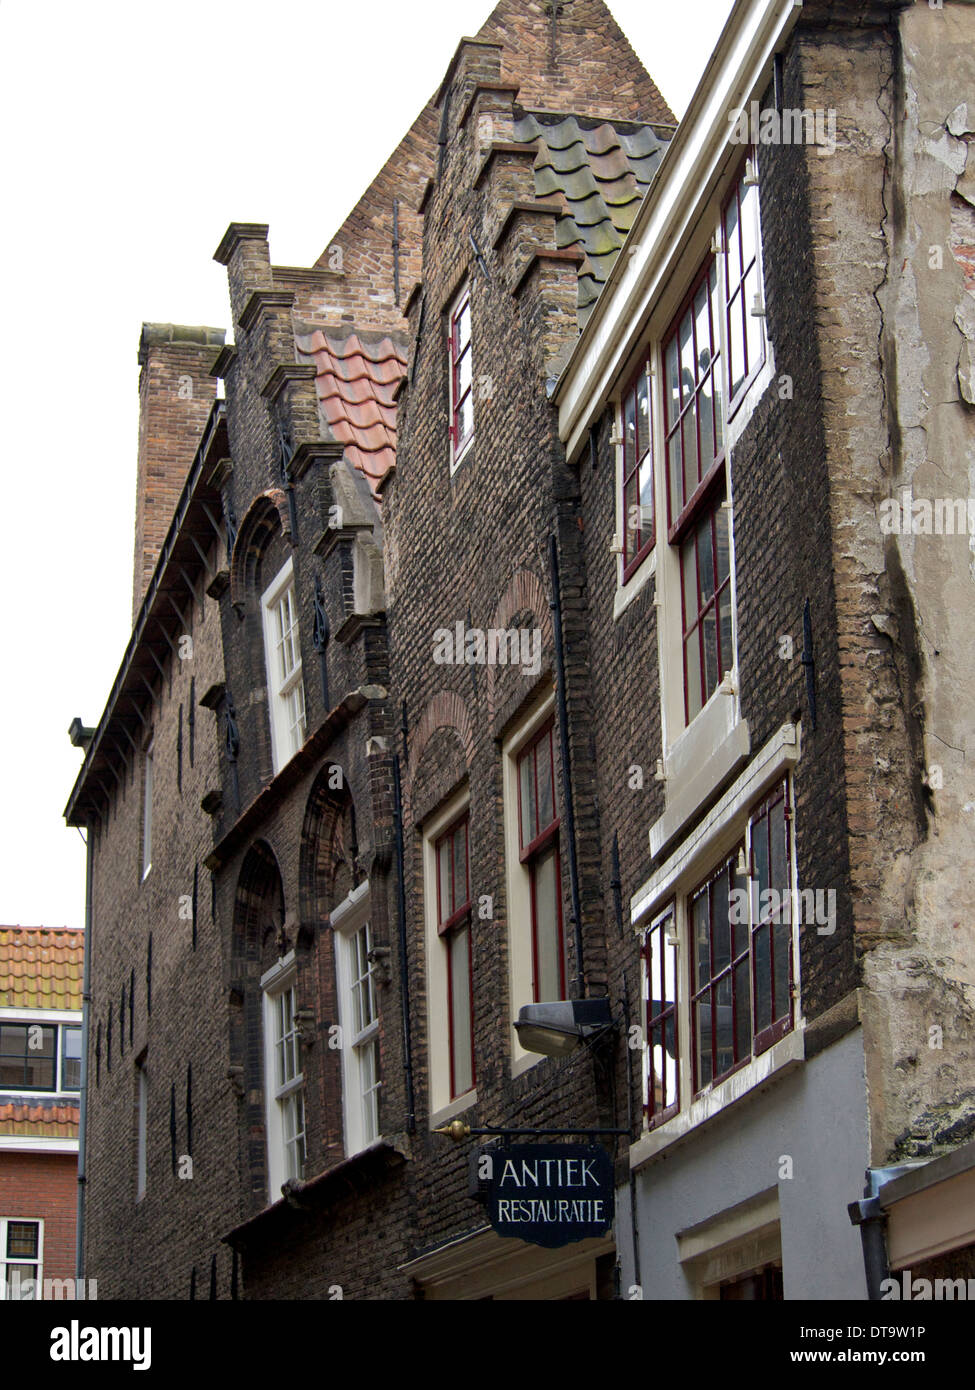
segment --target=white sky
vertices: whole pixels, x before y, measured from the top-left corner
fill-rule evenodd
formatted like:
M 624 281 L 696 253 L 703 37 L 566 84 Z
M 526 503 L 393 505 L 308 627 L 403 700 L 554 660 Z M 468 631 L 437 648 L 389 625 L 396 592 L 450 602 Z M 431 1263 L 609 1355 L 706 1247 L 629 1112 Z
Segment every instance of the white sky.
M 7 495 L 0 575 L 8 618 L 5 677 L 0 683 L 0 924 L 84 925 L 84 848 L 78 830 L 65 828 L 62 813 L 82 759 L 65 732 L 72 717 L 97 724 L 130 634 L 138 395 L 137 345 L 143 320 L 229 327 L 225 270 L 211 256 L 230 220 L 269 222 L 272 259 L 278 264 L 311 265 L 435 89 L 461 36 L 476 32 L 492 10 L 491 0 L 373 0 L 356 6 L 329 0 L 233 0 L 138 0 L 0 0 L 0 122 L 6 215 L 0 228 L 6 322 L 0 338 L 0 451 Z M 682 115 L 732 6 L 732 0 L 609 0 L 616 18 L 677 115 Z

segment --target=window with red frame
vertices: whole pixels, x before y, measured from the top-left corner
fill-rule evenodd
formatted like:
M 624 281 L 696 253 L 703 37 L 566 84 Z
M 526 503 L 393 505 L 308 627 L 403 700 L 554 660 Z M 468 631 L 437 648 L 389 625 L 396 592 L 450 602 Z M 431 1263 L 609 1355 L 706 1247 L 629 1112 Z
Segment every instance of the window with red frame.
M 752 1056 L 752 1042 L 750 937 L 747 912 L 732 912 L 732 891 L 743 891 L 747 902 L 747 881 L 738 872 L 738 848 L 692 896 L 688 905 L 693 954 L 692 1005 L 692 1035 L 694 1043 L 694 1088 L 696 1093 L 735 1069 Z
M 623 468 L 622 473 L 623 535 L 623 577 L 625 582 L 655 545 L 654 484 L 650 365 L 649 356 L 644 359 L 622 397 Z
M 721 378 L 717 261 L 710 257 L 664 341 L 666 458 L 670 541 L 680 549 L 682 596 L 682 634 L 686 722 L 690 723 L 709 698 L 733 663 L 729 525 L 725 499 L 724 405 Z
M 677 961 L 674 931 L 674 912 L 672 908 L 646 932 L 643 945 L 648 1088 L 645 1105 L 649 1125 L 654 1125 L 675 1112 L 679 1106 L 679 1090 L 677 1014 Z
M 787 784 L 782 782 L 752 815 L 749 826 L 750 858 L 753 897 L 752 916 L 752 950 L 754 981 L 756 1052 L 763 1051 L 791 1029 L 793 1012 L 792 988 L 793 981 L 790 819 Z
M 436 841 L 438 900 L 438 931 L 446 946 L 448 993 L 447 999 L 451 1100 L 471 1090 L 475 1083 L 473 1028 L 473 995 L 471 949 L 471 903 L 469 857 L 469 817 L 466 813 Z
M 520 754 L 518 762 L 520 860 L 530 874 L 533 978 L 533 997 L 535 1002 L 566 999 L 567 969 L 563 921 L 559 837 L 560 820 L 557 814 L 554 756 L 554 723 L 549 723 Z
M 761 298 L 760 284 L 758 187 L 754 177 L 746 179 L 749 167 L 747 163 L 722 211 L 722 228 L 725 257 L 725 298 L 727 319 L 729 415 L 733 413 L 765 359 L 765 336 L 762 317 L 752 312 Z M 756 160 L 754 154 L 749 162 L 753 170 Z
M 688 907 L 692 948 L 692 1035 L 694 1046 L 694 1088 L 697 1093 L 769 1048 L 793 1027 L 793 980 L 792 881 L 788 781 L 783 781 L 750 813 L 744 840 L 690 897 Z
M 682 633 L 686 722 L 690 722 L 703 707 L 726 673 L 734 667 L 729 523 L 723 487 L 699 509 L 680 547 L 682 603 Z
M 451 462 L 455 464 L 473 437 L 473 374 L 471 328 L 471 311 L 469 290 L 464 289 L 450 317 L 449 330 L 450 374 L 450 422 Z

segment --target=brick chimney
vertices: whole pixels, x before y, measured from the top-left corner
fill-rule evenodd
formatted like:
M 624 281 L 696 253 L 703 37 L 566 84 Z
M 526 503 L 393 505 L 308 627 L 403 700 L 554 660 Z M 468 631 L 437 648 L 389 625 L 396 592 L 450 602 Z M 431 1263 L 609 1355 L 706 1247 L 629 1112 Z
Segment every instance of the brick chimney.
M 143 323 L 139 345 L 140 381 L 140 408 L 133 586 L 133 621 L 137 615 L 216 395 L 217 380 L 209 374 L 225 338 L 224 330 L 167 324 Z

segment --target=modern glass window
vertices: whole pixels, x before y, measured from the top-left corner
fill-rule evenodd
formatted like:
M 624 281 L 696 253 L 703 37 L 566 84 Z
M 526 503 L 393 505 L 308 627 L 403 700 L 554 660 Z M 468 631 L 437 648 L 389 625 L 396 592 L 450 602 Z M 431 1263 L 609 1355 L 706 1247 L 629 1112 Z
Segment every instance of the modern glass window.
M 43 1221 L 0 1217 L 0 1300 L 19 1301 L 40 1300 L 42 1288 L 42 1259 Z
M 655 519 L 650 357 L 646 355 L 642 360 L 622 399 L 622 444 L 623 454 L 622 487 L 623 549 L 624 582 L 629 579 L 640 563 L 651 551 L 655 542 Z
M 0 1023 L 0 1088 L 8 1090 L 34 1090 L 55 1091 L 57 1076 L 57 1027 L 37 1024 Z
M 292 561 L 289 560 L 262 596 L 273 762 L 275 773 L 303 746 L 306 736 L 305 705 L 299 632 Z
M 563 918 L 559 838 L 560 819 L 557 813 L 554 753 L 554 721 L 550 721 L 518 756 L 518 799 L 520 860 L 530 875 L 531 908 L 533 997 L 537 1003 L 567 998 L 567 963 Z
M 672 906 L 646 931 L 643 944 L 647 1077 L 646 1111 L 649 1125 L 653 1125 L 675 1113 L 679 1106 L 679 1050 L 677 1000 L 677 954 L 674 911 Z
M 466 812 L 435 843 L 437 878 L 437 930 L 447 954 L 447 1005 L 450 1084 L 450 1098 L 454 1099 L 472 1089 L 476 1082 L 473 1028 L 473 988 L 471 946 L 471 908 L 469 834 L 469 816 Z
M 448 346 L 449 360 L 450 431 L 451 471 L 455 468 L 472 440 L 474 427 L 473 408 L 473 362 L 471 328 L 471 309 L 469 288 L 465 287 L 456 300 L 449 317 Z

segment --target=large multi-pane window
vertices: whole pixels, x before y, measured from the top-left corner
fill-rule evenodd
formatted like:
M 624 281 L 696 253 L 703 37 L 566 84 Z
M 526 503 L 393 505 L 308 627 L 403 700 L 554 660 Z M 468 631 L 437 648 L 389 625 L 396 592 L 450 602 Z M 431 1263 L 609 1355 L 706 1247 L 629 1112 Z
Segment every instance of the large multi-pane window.
M 470 1090 L 475 1084 L 473 1025 L 473 995 L 471 949 L 471 906 L 469 834 L 469 816 L 466 812 L 435 843 L 437 878 L 437 930 L 447 954 L 447 1000 L 450 1094 L 452 1100 Z
M 782 782 L 752 811 L 747 823 L 745 839 L 690 896 L 688 912 L 693 957 L 691 997 L 695 1092 L 700 1091 L 768 1048 L 792 1027 L 793 890 L 789 836 L 788 782 Z
M 78 1090 L 80 1086 L 81 1028 L 65 1024 L 49 1025 L 38 1023 L 1 1022 L 0 1027 L 0 1090 L 65 1092 Z
M 554 752 L 554 723 L 550 720 L 520 754 L 517 762 L 520 861 L 530 875 L 533 997 L 537 1003 L 567 998 L 567 970 L 562 901 L 559 835 L 560 819 L 557 813 Z
M 653 502 L 664 511 L 674 585 L 680 584 L 679 612 L 684 726 L 691 723 L 735 666 L 729 448 L 733 417 L 767 358 L 761 270 L 758 186 L 754 156 L 739 173 L 723 203 L 715 210 L 712 246 L 690 281 L 688 291 L 659 339 L 659 373 L 652 370 L 658 349 L 653 344 L 622 395 L 620 405 L 623 529 L 621 581 L 626 584 L 654 548 L 658 529 Z M 659 443 L 653 439 L 654 381 L 658 381 Z M 654 448 L 659 454 L 659 477 L 654 479 Z M 671 703 L 669 676 L 664 702 Z M 678 694 L 675 669 L 672 695 Z
M 0 1217 L 0 1300 L 29 1301 L 40 1299 L 42 1286 L 42 1253 L 43 1223 L 38 1220 L 25 1220 Z
M 450 313 L 448 329 L 451 472 L 455 468 L 472 440 L 474 427 L 473 408 L 473 361 L 471 327 L 471 308 L 469 288 L 465 287 L 459 295 Z
M 299 632 L 292 563 L 290 559 L 262 596 L 274 771 L 278 771 L 302 747 L 306 736 L 305 709 Z

